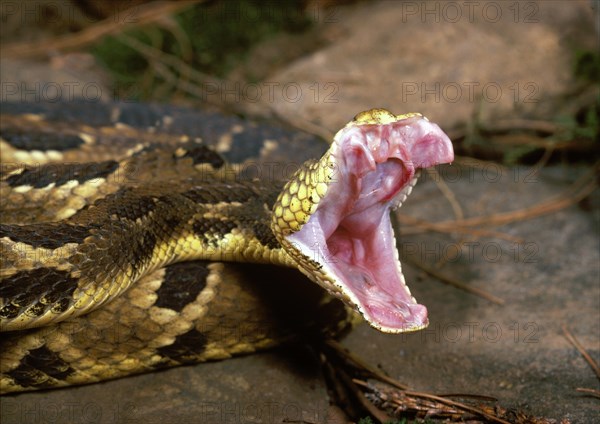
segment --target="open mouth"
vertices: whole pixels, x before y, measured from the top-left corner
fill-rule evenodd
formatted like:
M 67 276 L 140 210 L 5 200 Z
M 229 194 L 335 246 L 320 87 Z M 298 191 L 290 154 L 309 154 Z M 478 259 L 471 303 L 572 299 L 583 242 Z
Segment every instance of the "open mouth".
M 336 166 L 334 179 L 309 220 L 301 229 L 287 237 L 301 252 L 317 262 L 329 281 L 324 286 L 333 294 L 351 303 L 374 328 L 387 333 L 397 333 L 422 329 L 428 325 L 427 308 L 417 303 L 405 282 L 398 256 L 395 237 L 390 220 L 390 209 L 400 206 L 414 186 L 418 169 L 451 162 L 454 157 L 451 141 L 437 125 L 418 115 L 383 124 L 361 124 L 348 126 L 338 133 L 330 150 Z

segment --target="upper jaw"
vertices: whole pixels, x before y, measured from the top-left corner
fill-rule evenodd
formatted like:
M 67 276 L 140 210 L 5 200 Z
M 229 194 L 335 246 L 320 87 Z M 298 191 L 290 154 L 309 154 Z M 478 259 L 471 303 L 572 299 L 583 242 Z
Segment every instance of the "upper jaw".
M 330 150 L 330 159 L 337 167 L 337 178 L 330 184 L 326 196 L 320 200 L 316 210 L 300 231 L 286 237 L 304 255 L 317 262 L 320 268 L 316 281 L 330 292 L 353 306 L 374 327 L 383 332 L 394 333 L 418 330 L 428 325 L 427 309 L 415 301 L 404 280 L 389 215 L 389 208 L 399 206 L 410 192 L 416 180 L 415 174 L 418 169 L 453 161 L 453 150 L 450 140 L 437 125 L 418 115 L 411 115 L 405 118 L 391 119 L 383 123 L 351 123 L 338 133 Z
M 374 170 L 377 163 L 383 163 L 390 159 L 396 158 L 403 162 L 404 166 L 410 170 L 425 168 L 445 163 L 451 163 L 454 159 L 452 143 L 448 137 L 437 124 L 431 122 L 426 118 L 417 114 L 409 114 L 407 118 L 386 124 L 349 124 L 335 135 L 332 152 L 340 163 L 346 163 L 347 171 L 361 176 Z

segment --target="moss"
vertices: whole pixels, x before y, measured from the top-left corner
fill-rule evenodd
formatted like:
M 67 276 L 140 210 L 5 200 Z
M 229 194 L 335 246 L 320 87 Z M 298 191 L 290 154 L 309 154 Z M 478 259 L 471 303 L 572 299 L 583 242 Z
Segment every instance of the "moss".
M 153 25 L 125 31 L 127 36 L 168 54 L 176 57 L 200 72 L 212 76 L 223 77 L 243 60 L 251 47 L 264 40 L 283 32 L 296 33 L 307 30 L 311 25 L 310 19 L 304 13 L 299 0 L 272 1 L 264 2 L 253 0 L 235 0 L 208 4 L 200 4 L 185 10 L 173 17 L 178 27 L 175 32 L 160 26 Z M 169 95 L 159 88 L 172 83 L 158 76 L 141 53 L 123 43 L 117 35 L 103 38 L 92 49 L 92 53 L 112 74 L 117 86 L 131 92 L 135 92 L 134 98 L 140 100 L 154 100 L 157 92 Z M 178 69 L 170 69 L 177 73 Z
M 594 83 L 600 83 L 600 53 L 590 51 L 581 50 L 575 51 L 574 58 L 574 74 L 578 79 Z

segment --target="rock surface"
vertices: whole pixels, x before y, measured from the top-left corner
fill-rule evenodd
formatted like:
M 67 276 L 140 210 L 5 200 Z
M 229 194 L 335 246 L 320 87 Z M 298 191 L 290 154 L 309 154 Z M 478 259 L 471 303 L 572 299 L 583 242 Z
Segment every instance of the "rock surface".
M 585 1 L 467 2 L 380 1 L 359 3 L 353 6 L 316 14 L 331 42 L 329 46 L 300 59 L 265 79 L 281 89 L 268 106 L 293 122 L 295 116 L 318 124 L 334 132 L 347 121 L 353 113 L 376 105 L 394 110 L 421 112 L 445 128 L 463 125 L 477 114 L 481 120 L 502 117 L 521 117 L 552 118 L 564 107 L 564 95 L 572 90 L 573 53 L 578 49 L 596 49 L 597 41 L 590 2 Z

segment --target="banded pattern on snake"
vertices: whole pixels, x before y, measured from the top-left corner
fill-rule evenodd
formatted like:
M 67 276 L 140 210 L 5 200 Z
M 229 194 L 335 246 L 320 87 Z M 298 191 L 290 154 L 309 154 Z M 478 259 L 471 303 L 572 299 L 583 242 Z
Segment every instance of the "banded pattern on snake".
M 0 270 L 0 393 L 65 386 L 114 378 L 167 366 L 223 358 L 279 344 L 299 332 L 337 332 L 355 319 L 355 310 L 373 327 L 388 333 L 417 330 L 427 326 L 427 310 L 410 295 L 401 271 L 388 211 L 401 205 L 414 186 L 418 169 L 453 161 L 452 145 L 441 129 L 418 114 L 396 115 L 379 108 L 361 113 L 338 132 L 328 150 L 305 134 L 250 124 L 235 118 L 183 110 L 120 105 L 62 108 L 16 104 L 3 108 L 1 121 L 0 228 L 1 257 Z M 90 115 L 82 124 L 81 111 Z

